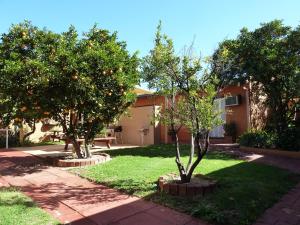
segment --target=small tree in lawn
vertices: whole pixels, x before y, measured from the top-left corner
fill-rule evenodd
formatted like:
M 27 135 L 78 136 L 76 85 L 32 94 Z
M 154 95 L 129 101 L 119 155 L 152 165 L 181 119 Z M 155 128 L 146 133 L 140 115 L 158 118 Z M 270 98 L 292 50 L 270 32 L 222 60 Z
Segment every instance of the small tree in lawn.
M 159 94 L 164 95 L 167 99 L 167 104 L 159 116 L 159 119 L 165 124 L 170 126 L 170 133 L 175 142 L 176 158 L 176 162 L 182 183 L 190 182 L 193 172 L 208 151 L 209 145 L 209 131 L 223 122 L 219 118 L 219 112 L 216 111 L 213 103 L 217 93 L 212 81 L 207 75 L 199 74 L 202 70 L 200 63 L 200 58 L 192 56 L 190 51 L 182 57 L 177 56 L 174 52 L 173 42 L 165 35 L 161 35 L 161 25 L 159 24 L 156 35 L 155 44 L 149 55 L 144 58 L 142 68 L 143 79 L 148 83 L 150 88 L 155 88 Z M 178 137 L 178 133 L 182 126 L 187 127 L 191 134 L 191 144 L 189 160 L 186 166 L 182 163 L 180 153 L 180 147 Z
M 43 96 L 43 90 L 47 85 L 49 80 L 47 79 L 49 72 L 46 63 L 40 59 L 40 43 L 42 42 L 43 32 L 36 27 L 32 26 L 28 21 L 20 24 L 12 26 L 7 34 L 2 34 L 0 45 L 0 83 L 1 99 L 0 116 L 3 123 L 6 127 L 12 121 L 22 127 L 26 123 L 31 129 L 28 133 L 23 136 L 23 141 L 35 131 L 36 127 L 35 125 L 37 121 L 48 116 L 49 115 L 44 114 L 38 103 L 41 96 Z

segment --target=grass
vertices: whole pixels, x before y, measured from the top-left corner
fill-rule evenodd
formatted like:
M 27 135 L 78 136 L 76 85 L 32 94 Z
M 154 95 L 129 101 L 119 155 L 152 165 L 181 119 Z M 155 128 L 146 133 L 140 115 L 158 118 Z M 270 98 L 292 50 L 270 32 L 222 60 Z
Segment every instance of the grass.
M 224 154 L 216 153 L 209 153 L 194 172 L 203 174 L 218 180 L 219 186 L 215 192 L 204 197 L 198 197 L 191 199 L 184 197 L 176 197 L 158 193 L 156 183 L 159 176 L 178 171 L 177 170 L 174 159 L 175 153 L 171 145 L 160 145 L 141 148 L 130 149 L 112 150 L 107 152 L 114 159 L 104 164 L 78 169 L 74 171 L 84 177 L 97 182 L 102 183 L 130 194 L 136 195 L 144 198 L 176 209 L 200 218 L 215 224 L 245 225 L 252 224 L 266 209 L 270 207 L 276 202 L 290 189 L 298 182 L 300 181 L 300 177 L 285 170 L 270 166 L 247 162 L 236 159 Z M 186 145 L 182 155 L 185 162 L 188 158 L 188 149 Z
M 54 219 L 49 215 L 41 209 L 37 207 L 31 199 L 20 192 L 15 188 L 0 188 L 0 225 L 14 225 L 18 224 L 27 225 L 50 225 L 59 224 L 59 222 Z

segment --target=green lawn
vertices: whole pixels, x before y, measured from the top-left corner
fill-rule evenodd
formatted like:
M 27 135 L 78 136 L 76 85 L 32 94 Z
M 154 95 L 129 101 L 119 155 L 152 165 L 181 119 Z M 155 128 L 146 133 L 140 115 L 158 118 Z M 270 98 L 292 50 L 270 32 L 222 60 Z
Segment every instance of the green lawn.
M 193 199 L 189 199 L 182 197 L 175 197 L 162 194 L 157 192 L 156 182 L 159 176 L 172 172 L 178 172 L 174 160 L 175 153 L 171 145 L 161 145 L 142 148 L 114 150 L 106 151 L 114 158 L 107 163 L 75 170 L 75 172 L 86 178 L 99 182 L 126 192 L 127 193 L 139 196 L 179 210 L 216 224 L 221 224 L 240 225 L 253 223 L 261 213 L 274 204 L 281 196 L 293 187 L 296 183 L 300 181 L 300 177 L 287 171 L 277 168 L 269 166 L 241 161 L 220 153 L 211 153 L 201 162 L 196 171 L 196 173 L 204 174 L 219 181 L 219 186 L 215 192 L 204 197 L 198 197 Z M 183 154 L 185 162 L 187 159 L 188 151 L 186 146 Z
M 37 207 L 33 201 L 29 198 L 20 192 L 15 188 L 0 188 L 0 225 L 15 225 L 19 224 L 24 225 L 49 225 L 60 224 L 55 220 L 48 214 L 41 209 Z

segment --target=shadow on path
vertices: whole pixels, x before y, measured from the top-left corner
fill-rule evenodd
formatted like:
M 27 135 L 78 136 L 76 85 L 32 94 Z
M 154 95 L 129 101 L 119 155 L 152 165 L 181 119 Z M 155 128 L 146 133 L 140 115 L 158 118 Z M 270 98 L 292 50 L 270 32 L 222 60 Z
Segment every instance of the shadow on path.
M 96 224 L 107 225 L 130 225 L 152 224 L 159 225 L 197 225 L 204 225 L 207 224 L 190 216 L 162 206 L 131 196 L 121 193 L 114 189 L 108 188 L 102 185 L 96 184 L 57 168 L 41 165 L 41 161 L 35 157 L 19 151 L 6 151 L 0 153 L 0 181 L 3 180 L 12 186 L 19 187 L 23 192 L 34 200 L 41 207 L 63 223 L 81 225 L 87 224 L 92 225 Z

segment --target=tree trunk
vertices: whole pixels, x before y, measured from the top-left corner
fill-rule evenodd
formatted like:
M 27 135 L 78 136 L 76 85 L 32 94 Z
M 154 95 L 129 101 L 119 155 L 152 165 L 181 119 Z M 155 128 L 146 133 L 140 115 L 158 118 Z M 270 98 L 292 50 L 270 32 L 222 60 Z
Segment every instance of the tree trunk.
M 24 143 L 26 139 L 36 131 L 36 125 L 34 120 L 32 125 L 31 127 L 29 123 L 27 123 L 28 125 L 31 129 L 31 131 L 23 135 L 22 138 L 21 142 Z
M 182 184 L 183 183 L 187 183 L 186 176 L 186 172 L 184 167 L 180 160 L 180 149 L 179 144 L 178 135 L 174 128 L 172 128 L 172 135 L 175 141 L 176 158 L 175 161 L 178 168 Z
M 190 153 L 189 160 L 187 164 L 186 171 L 189 171 L 192 164 L 194 153 L 194 139 L 195 141 L 194 136 L 192 132 L 191 137 L 191 142 Z
M 195 169 L 198 165 L 205 155 L 208 149 L 209 143 L 209 136 L 207 131 L 204 135 L 204 145 L 203 150 L 200 145 L 201 139 L 200 134 L 197 134 L 195 139 L 197 147 L 197 158 L 190 168 L 187 172 L 186 178 L 188 182 L 190 182 L 192 175 Z
M 90 147 L 88 142 L 86 140 L 84 145 L 85 151 L 85 158 L 91 158 L 92 156 L 91 152 L 90 151 Z
M 34 125 L 31 131 L 27 133 L 23 136 L 22 143 L 24 143 L 27 138 L 35 132 L 36 128 L 36 126 Z
M 73 146 L 73 147 L 78 158 L 84 158 L 84 156 L 82 154 L 81 149 L 79 143 L 75 140 L 77 139 L 73 137 L 71 138 L 70 138 L 72 142 Z

